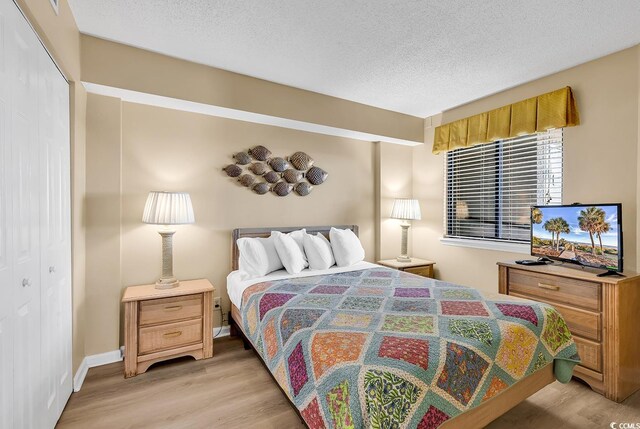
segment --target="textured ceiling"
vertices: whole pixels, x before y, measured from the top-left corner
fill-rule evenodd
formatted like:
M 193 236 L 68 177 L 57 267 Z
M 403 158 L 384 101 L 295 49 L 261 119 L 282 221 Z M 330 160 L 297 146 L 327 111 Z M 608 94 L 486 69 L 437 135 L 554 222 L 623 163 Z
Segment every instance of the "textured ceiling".
M 502 90 L 640 43 L 640 0 L 490 0 L 253 0 L 69 0 L 80 30 L 85 33 L 188 60 L 288 85 L 413 115 L 425 117 Z

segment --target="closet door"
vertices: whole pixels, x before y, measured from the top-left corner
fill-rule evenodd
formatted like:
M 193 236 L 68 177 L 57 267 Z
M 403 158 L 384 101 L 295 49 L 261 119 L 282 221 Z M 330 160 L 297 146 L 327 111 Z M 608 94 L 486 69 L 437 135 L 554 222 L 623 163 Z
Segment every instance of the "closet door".
M 9 75 L 7 69 L 8 58 L 7 47 L 5 42 L 8 34 L 6 22 L 8 21 L 6 6 L 3 2 L 0 6 L 0 381 L 0 428 L 13 428 L 13 337 L 12 332 L 13 296 L 13 255 L 11 251 L 12 231 L 9 225 L 11 215 L 9 208 L 11 198 L 11 174 L 13 170 L 11 162 L 10 139 L 10 133 L 8 127 L 10 120 L 7 116 L 10 104 L 10 89 Z
M 70 191 L 69 100 L 69 86 L 43 48 L 39 60 L 39 99 L 38 106 L 41 177 L 40 195 L 41 301 L 41 365 L 44 419 L 42 427 L 54 427 L 72 391 L 71 344 L 71 298 Z
M 40 391 L 40 341 L 40 260 L 39 237 L 40 232 L 39 201 L 40 189 L 37 102 L 38 90 L 38 56 L 39 42 L 14 5 L 4 0 L 7 5 L 9 18 L 5 22 L 8 32 L 4 45 L 7 49 L 10 87 L 10 121 L 9 125 L 12 174 L 10 185 L 14 190 L 9 206 L 12 212 L 11 216 L 13 264 L 13 275 L 9 286 L 13 291 L 13 334 L 14 420 L 12 428 L 41 428 Z
M 53 428 L 72 390 L 71 358 L 71 280 L 69 87 L 33 31 L 12 0 L 0 0 L 0 353 L 0 429 Z

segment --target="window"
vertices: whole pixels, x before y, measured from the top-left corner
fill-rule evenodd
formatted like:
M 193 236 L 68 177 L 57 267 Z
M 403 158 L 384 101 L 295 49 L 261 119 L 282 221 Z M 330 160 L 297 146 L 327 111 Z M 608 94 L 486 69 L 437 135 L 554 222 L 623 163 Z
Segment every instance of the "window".
M 530 242 L 530 206 L 535 205 L 545 205 L 560 204 L 562 199 L 562 151 L 563 133 L 561 128 L 549 131 L 467 148 L 463 148 L 448 152 L 446 156 L 446 202 L 445 225 L 446 237 L 505 242 L 526 243 Z

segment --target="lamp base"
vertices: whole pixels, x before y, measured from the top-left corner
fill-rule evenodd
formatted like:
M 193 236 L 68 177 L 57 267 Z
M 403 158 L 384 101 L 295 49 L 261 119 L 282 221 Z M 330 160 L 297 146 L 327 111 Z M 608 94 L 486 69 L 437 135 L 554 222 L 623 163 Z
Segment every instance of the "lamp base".
M 171 289 L 179 286 L 179 281 L 174 277 L 173 272 L 172 238 L 175 231 L 167 228 L 158 232 L 162 237 L 162 273 L 160 279 L 156 282 L 155 289 Z
M 411 258 L 408 255 L 408 249 L 407 245 L 408 239 L 408 231 L 410 224 L 405 221 L 400 225 L 402 229 L 401 250 L 401 254 L 395 259 L 399 262 L 405 262 L 403 263 L 411 262 Z
M 169 289 L 173 288 L 178 287 L 180 283 L 179 282 L 176 278 L 162 278 L 157 281 L 155 285 L 155 289 Z

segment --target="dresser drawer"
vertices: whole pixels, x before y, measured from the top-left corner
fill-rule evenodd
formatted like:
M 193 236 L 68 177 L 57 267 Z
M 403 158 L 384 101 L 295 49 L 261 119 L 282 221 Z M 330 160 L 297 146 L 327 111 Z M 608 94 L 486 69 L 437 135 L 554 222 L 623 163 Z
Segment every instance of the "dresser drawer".
M 600 311 L 601 307 L 601 285 L 597 283 L 582 280 L 549 275 L 521 270 L 513 269 L 509 271 L 508 286 L 510 295 L 513 292 L 537 299 L 541 298 L 556 303 L 562 303 L 596 311 Z
M 425 277 L 432 277 L 433 275 L 433 269 L 430 265 L 425 267 L 419 267 L 405 268 L 403 271 Z
M 141 327 L 139 331 L 139 354 L 145 354 L 150 353 L 194 343 L 202 342 L 202 319 L 196 319 L 179 322 L 147 327 Z
M 602 372 L 602 348 L 601 344 L 574 336 L 574 340 L 576 344 L 581 361 L 581 365 L 598 372 Z
M 531 299 L 552 305 L 562 316 L 572 334 L 581 336 L 592 340 L 599 341 L 602 339 L 601 319 L 601 314 L 552 302 L 549 300 L 529 296 L 525 294 L 517 293 L 512 293 L 511 296 Z
M 558 304 L 551 304 L 560 312 L 567 324 L 572 334 L 581 336 L 596 341 L 600 341 L 602 338 L 601 331 L 601 316 L 599 313 L 595 313 Z
M 193 295 L 149 300 L 140 302 L 139 324 L 142 326 L 157 324 L 199 317 L 202 317 L 202 293 Z

